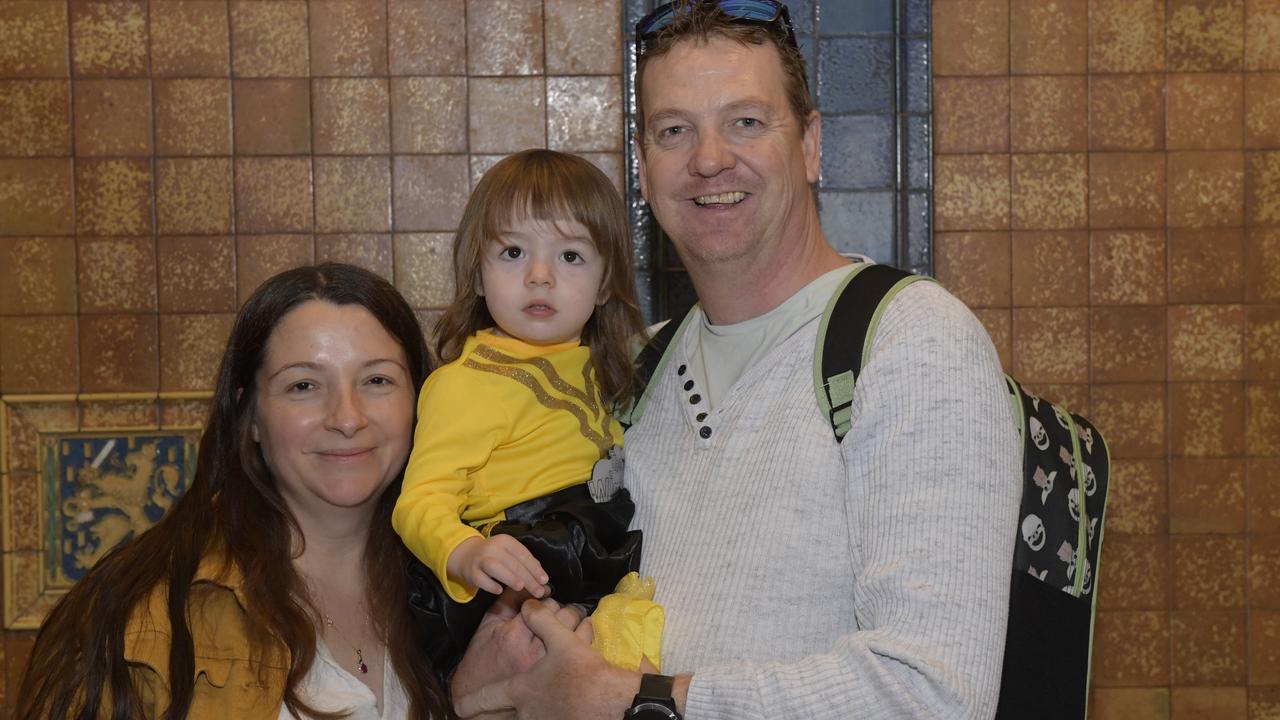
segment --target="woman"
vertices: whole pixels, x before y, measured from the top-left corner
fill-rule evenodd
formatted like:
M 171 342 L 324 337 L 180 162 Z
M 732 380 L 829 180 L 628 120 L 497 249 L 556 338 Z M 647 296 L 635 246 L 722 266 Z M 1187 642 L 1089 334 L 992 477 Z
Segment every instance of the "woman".
M 53 610 L 40 631 L 18 698 L 17 717 L 224 718 L 328 717 L 347 711 L 352 718 L 452 718 L 445 693 L 434 678 L 406 600 L 404 565 L 410 557 L 392 530 L 390 518 L 410 444 L 416 392 L 430 368 L 420 328 L 410 308 L 391 285 L 372 273 L 345 264 L 293 269 L 271 278 L 252 295 L 237 317 L 220 369 L 194 478 L 186 494 L 160 523 L 98 563 Z

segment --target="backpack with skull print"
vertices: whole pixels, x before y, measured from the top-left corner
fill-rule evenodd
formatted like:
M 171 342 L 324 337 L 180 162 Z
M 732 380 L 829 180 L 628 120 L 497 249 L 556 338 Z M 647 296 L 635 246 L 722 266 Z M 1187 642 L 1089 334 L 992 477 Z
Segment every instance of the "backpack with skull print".
M 1018 527 L 1009 529 L 1016 545 L 1011 576 L 1010 608 L 997 718 L 1081 719 L 1086 716 L 1098 563 L 1109 474 L 1109 454 L 1101 434 L 1089 421 L 1024 391 L 1015 380 L 1005 376 L 1023 445 L 1023 483 Z M 829 419 L 837 441 L 842 441 L 850 426 L 854 386 L 868 354 L 884 306 L 908 284 L 928 279 L 884 265 L 862 263 L 835 291 L 822 316 L 814 362 L 815 391 L 819 405 Z M 682 323 L 668 321 L 643 348 L 637 360 L 643 386 L 665 365 L 665 354 Z M 648 387 L 632 407 L 617 415 L 626 427 L 639 421 Z

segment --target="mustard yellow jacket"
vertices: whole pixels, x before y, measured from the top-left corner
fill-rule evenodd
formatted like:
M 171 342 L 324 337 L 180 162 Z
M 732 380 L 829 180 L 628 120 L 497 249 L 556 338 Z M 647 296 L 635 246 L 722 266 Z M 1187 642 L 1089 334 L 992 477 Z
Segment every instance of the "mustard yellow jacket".
M 246 619 L 242 573 L 219 556 L 210 556 L 203 560 L 193 581 L 188 607 L 188 620 L 194 644 L 195 676 L 194 692 L 188 716 L 191 720 L 222 720 L 226 718 L 277 720 L 282 703 L 289 663 L 288 649 L 281 643 L 268 644 L 264 649 L 266 656 L 252 661 Z M 158 718 L 168 706 L 170 685 L 168 672 L 171 632 L 167 602 L 167 585 L 158 585 L 134 612 L 125 629 L 125 658 L 131 665 L 132 678 L 146 718 Z

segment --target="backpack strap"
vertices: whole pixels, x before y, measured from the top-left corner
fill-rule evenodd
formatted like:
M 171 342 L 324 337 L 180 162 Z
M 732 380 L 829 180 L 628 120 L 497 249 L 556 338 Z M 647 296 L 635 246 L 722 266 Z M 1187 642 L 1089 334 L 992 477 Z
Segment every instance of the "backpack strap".
M 855 267 L 835 290 L 824 311 L 818 333 L 818 343 L 814 356 L 814 384 L 819 406 L 830 422 L 837 442 L 841 442 L 851 426 L 851 408 L 856 380 L 868 359 L 880 318 L 888 304 L 903 288 L 915 282 L 929 279 L 886 265 L 865 263 Z
M 636 368 L 636 385 L 641 388 L 627 409 L 615 411 L 615 417 L 625 430 L 639 421 L 645 407 L 652 388 L 653 380 L 661 375 L 668 361 L 677 337 L 682 336 L 684 330 L 696 313 L 696 304 L 680 322 L 668 321 L 651 336 L 641 349 L 635 360 Z

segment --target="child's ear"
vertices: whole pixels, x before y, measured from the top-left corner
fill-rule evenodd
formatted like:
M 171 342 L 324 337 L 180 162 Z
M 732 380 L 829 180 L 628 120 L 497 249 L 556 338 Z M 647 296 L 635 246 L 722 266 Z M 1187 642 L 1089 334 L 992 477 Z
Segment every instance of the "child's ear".
M 477 272 L 474 283 L 476 295 L 482 297 L 485 295 L 483 284 L 482 276 Z

